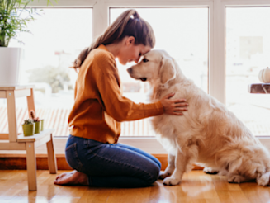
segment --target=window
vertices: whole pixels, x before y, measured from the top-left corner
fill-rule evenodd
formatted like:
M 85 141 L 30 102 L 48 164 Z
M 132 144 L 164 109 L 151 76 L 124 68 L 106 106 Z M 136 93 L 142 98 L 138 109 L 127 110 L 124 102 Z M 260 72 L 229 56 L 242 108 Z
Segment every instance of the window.
M 269 106 L 270 102 L 270 96 L 261 94 L 252 94 L 248 93 L 248 85 L 252 83 L 260 82 L 258 79 L 258 72 L 262 69 L 270 66 L 270 20 L 270 7 L 235 7 L 235 8 L 226 8 L 226 104 L 229 109 L 251 130 L 254 135 L 269 135 L 270 131 L 269 120 L 270 110 Z
M 92 41 L 92 8 L 45 8 L 40 13 L 41 15 L 36 17 L 36 20 L 29 23 L 28 28 L 32 33 L 24 33 L 18 36 L 18 40 L 21 40 L 24 44 L 19 43 L 15 40 L 11 41 L 10 47 L 20 46 L 22 50 L 20 76 L 20 84 L 35 84 L 35 95 L 36 115 L 45 119 L 45 128 L 51 128 L 55 129 L 54 135 L 59 136 L 68 136 L 68 114 L 73 105 L 73 86 L 77 76 L 74 70 L 69 68 L 74 60 L 82 50 L 90 45 Z M 28 119 L 27 106 L 25 98 L 17 98 L 17 108 L 18 130 L 22 133 L 21 125 L 24 119 Z M 7 125 L 0 125 L 0 132 L 8 131 Z M 5 108 L 6 101 L 2 101 L 0 112 Z
M 92 16 L 92 10 L 94 19 L 93 28 L 94 36 L 100 34 L 106 29 L 108 16 L 112 22 L 121 12 L 130 7 L 135 8 L 145 20 L 149 21 L 155 31 L 157 42 L 155 48 L 166 49 L 168 53 L 178 60 L 179 65 L 185 75 L 195 81 L 197 85 L 203 89 L 222 102 L 242 120 L 255 135 L 269 135 L 268 122 L 270 104 L 268 95 L 253 95 L 248 92 L 248 84 L 258 81 L 257 77 L 259 69 L 267 67 L 269 58 L 269 18 L 268 14 L 270 10 L 269 3 L 265 0 L 251 0 L 247 1 L 231 0 L 212 0 L 208 1 L 198 0 L 191 1 L 183 0 L 168 1 L 164 0 L 156 1 L 149 0 L 141 1 L 124 1 L 108 0 L 88 1 L 83 0 L 79 1 L 60 1 L 57 6 L 67 7 L 62 9 L 55 6 L 51 9 L 44 9 L 44 11 L 55 11 L 53 20 L 44 22 L 51 26 L 43 31 L 42 37 L 51 36 L 53 46 L 58 44 L 57 34 L 72 40 L 64 45 L 72 47 L 70 49 L 78 52 L 67 58 L 71 63 L 76 57 L 80 50 L 91 44 Z M 71 89 L 67 92 L 61 90 L 63 94 L 50 93 L 48 85 L 36 83 L 36 87 L 42 86 L 36 92 L 37 110 L 44 104 L 43 110 L 46 114 L 45 119 L 56 121 L 67 119 L 66 111 L 61 111 L 63 104 L 71 108 L 73 99 L 73 93 L 70 94 Z M 153 135 L 149 128 L 147 119 L 140 121 L 126 122 L 127 128 L 122 126 L 122 135 L 140 135 L 142 139 L 121 136 L 119 141 L 142 149 L 150 153 L 166 153 L 161 145 L 154 139 L 141 136 Z M 124 67 L 118 66 L 125 95 L 136 101 L 145 101 L 145 94 L 148 90 L 147 83 L 137 83 L 127 75 Z M 59 133 L 63 129 L 67 129 L 67 120 L 52 126 L 44 126 L 58 129 L 55 135 L 67 135 L 67 132 Z M 63 153 L 66 138 L 55 139 L 55 143 L 58 153 Z M 269 137 L 260 137 L 260 141 L 270 150 Z M 70 83 L 74 83 L 76 75 L 66 65 L 65 70 L 70 72 Z M 31 62 L 26 62 L 27 51 L 25 50 L 23 56 L 23 66 L 26 70 Z M 0 118 L 2 119 L 4 114 L 5 102 L 0 101 Z M 50 103 L 42 102 L 45 91 L 52 98 Z M 52 28 L 55 22 L 68 25 L 64 29 Z M 0 131 L 7 131 L 6 123 L 0 123 Z M 43 6 L 42 1 L 34 1 L 36 6 Z M 23 39 L 25 48 L 30 47 L 30 43 Z M 42 15 L 32 25 L 38 24 L 44 16 Z M 59 111 L 54 114 L 49 108 L 53 107 Z M 34 38 L 34 35 L 24 34 L 25 38 Z M 21 81 L 28 78 L 29 72 L 25 76 L 21 76 Z M 56 47 L 57 53 L 61 53 L 62 47 Z M 55 55 L 55 61 L 59 62 L 63 60 Z M 79 39 L 83 39 L 81 43 L 72 43 Z M 30 59 L 36 59 L 40 55 L 36 55 Z M 20 106 L 24 99 L 16 104 Z M 75 8 L 79 6 L 92 8 Z M 142 128 L 136 127 L 139 122 Z M 14 41 L 11 46 L 17 46 Z M 20 120 L 23 114 L 18 114 Z M 82 26 L 84 32 L 79 31 Z M 72 87 L 65 85 L 66 89 Z M 226 46 L 223 45 L 226 38 Z M 255 5 L 261 7 L 250 7 Z M 69 10 L 68 14 L 63 12 Z M 44 147 L 44 154 L 47 149 Z M 46 43 L 42 44 L 46 47 Z
M 185 75 L 193 80 L 197 86 L 201 88 L 206 92 L 208 92 L 208 8 L 133 8 L 138 11 L 141 17 L 150 23 L 154 30 L 156 39 L 155 49 L 165 49 L 177 62 Z M 130 78 L 126 70 L 131 64 L 124 66 L 119 63 L 117 65 L 119 70 L 122 84 L 124 90 L 123 94 L 135 102 L 147 102 L 148 84 L 136 81 Z M 154 131 L 149 124 L 149 119 L 145 119 L 139 121 L 123 122 L 121 135 L 143 136 L 154 135 Z M 113 22 L 126 8 L 110 8 L 110 22 Z

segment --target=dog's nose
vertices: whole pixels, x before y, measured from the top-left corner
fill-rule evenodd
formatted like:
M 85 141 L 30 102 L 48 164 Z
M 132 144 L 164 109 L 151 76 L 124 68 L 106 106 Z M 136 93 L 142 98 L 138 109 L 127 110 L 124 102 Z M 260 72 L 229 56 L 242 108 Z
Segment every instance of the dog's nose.
M 127 71 L 130 75 L 132 72 L 132 68 L 128 68 Z

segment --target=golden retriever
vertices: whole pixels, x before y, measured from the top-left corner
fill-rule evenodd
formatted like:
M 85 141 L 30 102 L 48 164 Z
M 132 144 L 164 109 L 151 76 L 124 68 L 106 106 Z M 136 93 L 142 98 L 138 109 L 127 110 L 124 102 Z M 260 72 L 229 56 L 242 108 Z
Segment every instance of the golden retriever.
M 160 99 L 171 92 L 175 92 L 174 99 L 186 99 L 189 106 L 187 111 L 183 112 L 183 116 L 167 115 L 160 115 L 152 118 L 152 124 L 159 140 L 168 151 L 168 166 L 165 171 L 161 172 L 159 177 L 163 179 L 163 185 L 176 185 L 181 182 L 183 173 L 190 171 L 193 163 L 205 163 L 209 166 L 214 166 L 214 168 L 207 167 L 203 170 L 206 172 L 219 172 L 220 175 L 226 175 L 229 182 L 233 182 L 238 183 L 246 181 L 257 180 L 258 185 L 267 186 L 270 174 L 270 155 L 268 151 L 242 122 L 220 102 L 197 87 L 193 81 L 185 77 L 174 59 L 167 54 L 164 50 L 152 50 L 146 54 L 142 60 L 127 70 L 131 78 L 138 79 L 149 82 L 150 88 L 150 101 L 156 101 Z

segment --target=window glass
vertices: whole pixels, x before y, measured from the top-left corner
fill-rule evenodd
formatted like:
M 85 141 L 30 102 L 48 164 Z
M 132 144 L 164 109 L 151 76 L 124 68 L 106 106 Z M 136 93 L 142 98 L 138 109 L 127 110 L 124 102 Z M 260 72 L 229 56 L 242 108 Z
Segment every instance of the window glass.
M 229 110 L 233 111 L 236 116 L 252 131 L 254 135 L 269 135 L 270 133 L 269 117 L 270 113 L 270 96 L 265 94 L 250 94 L 248 91 L 248 86 L 253 83 L 259 83 L 258 75 L 260 70 L 270 66 L 270 20 L 270 7 L 247 7 L 245 8 L 227 8 L 226 11 L 226 104 Z
M 197 86 L 201 88 L 206 92 L 208 92 L 208 8 L 133 8 L 138 11 L 141 17 L 150 23 L 154 30 L 156 41 L 155 49 L 164 49 L 174 58 L 185 75 L 194 81 Z M 148 84 L 131 79 L 125 69 L 129 67 L 133 64 L 128 64 L 124 66 L 118 63 L 117 64 L 120 74 L 124 95 L 136 102 L 147 102 L 147 94 L 149 90 Z M 149 119 L 145 119 L 140 121 L 122 122 L 122 135 L 153 135 L 154 133 L 149 124 Z M 110 22 L 113 22 L 126 8 L 110 8 Z
M 20 74 L 20 84 L 35 84 L 35 95 L 36 115 L 45 120 L 45 128 L 51 128 L 55 129 L 54 135 L 59 136 L 61 135 L 68 136 L 68 124 L 67 122 L 68 114 L 72 107 L 73 103 L 73 88 L 77 75 L 74 70 L 69 68 L 74 60 L 83 49 L 89 46 L 92 42 L 92 8 L 58 8 L 48 9 L 46 8 L 39 12 L 40 15 L 36 15 L 36 20 L 28 23 L 28 28 L 31 33 L 23 33 L 19 34 L 16 40 L 12 40 L 9 47 L 22 47 Z M 18 126 L 19 132 L 22 132 L 21 125 L 24 119 L 28 119 L 26 97 L 16 99 Z M 6 101 L 1 101 L 1 111 L 5 112 L 6 106 Z M 4 132 L 8 130 L 6 125 L 0 125 L 0 131 Z M 18 42 L 17 40 L 21 41 L 23 44 Z

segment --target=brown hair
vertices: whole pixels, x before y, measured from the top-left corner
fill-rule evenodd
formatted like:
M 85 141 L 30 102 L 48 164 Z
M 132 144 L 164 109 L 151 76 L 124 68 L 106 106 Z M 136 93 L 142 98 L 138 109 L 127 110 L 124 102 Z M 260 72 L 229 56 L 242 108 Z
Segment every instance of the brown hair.
M 76 68 L 74 69 L 80 68 L 87 56 L 92 50 L 97 48 L 101 44 L 105 45 L 120 41 L 126 36 L 135 36 L 135 44 L 143 44 L 152 48 L 154 48 L 155 43 L 155 39 L 154 32 L 152 28 L 148 22 L 143 20 L 139 15 L 137 11 L 133 10 L 127 10 L 122 13 L 106 30 L 104 34 L 100 35 L 94 43 L 90 47 L 85 49 L 79 54 L 77 59 L 73 62 L 73 66 L 70 68 Z

